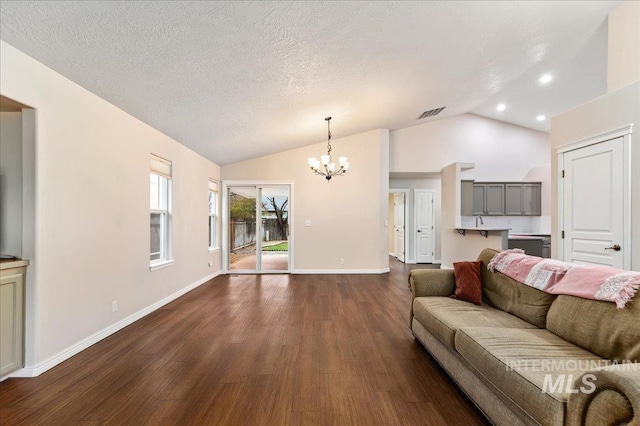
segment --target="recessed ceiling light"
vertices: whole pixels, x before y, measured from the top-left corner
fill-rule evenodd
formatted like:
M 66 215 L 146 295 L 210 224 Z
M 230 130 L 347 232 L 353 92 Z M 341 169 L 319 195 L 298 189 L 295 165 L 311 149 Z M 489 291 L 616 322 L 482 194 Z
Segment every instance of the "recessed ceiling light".
M 543 121 L 546 120 L 546 116 L 542 115 L 539 115 L 535 118 L 539 121 Z
M 497 105 L 496 109 L 499 111 L 504 111 L 506 108 L 505 104 L 500 104 L 498 105 Z
M 549 74 L 545 74 L 539 78 L 539 82 L 543 84 L 545 84 L 551 81 L 553 77 Z

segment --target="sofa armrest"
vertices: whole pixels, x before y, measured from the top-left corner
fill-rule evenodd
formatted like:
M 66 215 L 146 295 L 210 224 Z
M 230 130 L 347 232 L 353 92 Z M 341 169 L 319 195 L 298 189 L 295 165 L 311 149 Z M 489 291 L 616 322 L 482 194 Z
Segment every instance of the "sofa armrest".
M 412 294 L 409 319 L 409 326 L 411 329 L 413 317 L 413 304 L 416 297 L 440 296 L 445 297 L 455 294 L 455 276 L 453 270 L 429 269 L 422 270 L 414 270 L 410 271 L 408 280 L 410 289 Z
M 409 274 L 409 287 L 412 293 L 412 298 L 430 296 L 441 296 L 446 297 L 454 294 L 455 290 L 454 270 L 430 269 L 423 269 L 421 270 L 412 270 Z
M 567 405 L 566 422 L 567 426 L 592 426 L 604 424 L 631 424 L 636 425 L 640 424 L 640 363 L 614 365 L 586 373 L 577 379 L 574 386 L 580 392 L 570 394 Z

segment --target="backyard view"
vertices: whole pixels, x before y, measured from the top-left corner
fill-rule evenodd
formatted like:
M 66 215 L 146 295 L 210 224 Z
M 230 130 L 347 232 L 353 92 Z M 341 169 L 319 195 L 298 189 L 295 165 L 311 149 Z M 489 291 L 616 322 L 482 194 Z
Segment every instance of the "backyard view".
M 237 270 L 288 271 L 288 248 L 289 232 L 288 215 L 289 200 L 287 188 L 270 188 L 241 187 L 229 189 L 229 208 L 230 212 L 229 237 L 230 250 L 229 269 Z M 259 219 L 256 214 L 256 200 L 260 192 Z M 257 235 L 258 231 L 257 220 L 260 220 L 260 236 Z M 260 253 L 257 253 L 258 237 L 261 248 Z

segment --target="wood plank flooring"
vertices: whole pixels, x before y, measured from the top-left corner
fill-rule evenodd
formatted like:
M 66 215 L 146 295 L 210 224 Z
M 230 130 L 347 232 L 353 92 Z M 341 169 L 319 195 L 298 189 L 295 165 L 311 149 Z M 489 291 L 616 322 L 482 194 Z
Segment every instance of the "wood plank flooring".
M 379 275 L 248 275 L 218 277 L 68 360 L 37 378 L 29 379 L 9 379 L 0 384 L 0 422 L 3 426 L 16 424 L 181 425 L 477 425 L 488 423 L 414 339 L 407 325 L 410 296 L 406 283 L 408 270 L 417 265 L 406 265 L 391 259 L 391 273 Z

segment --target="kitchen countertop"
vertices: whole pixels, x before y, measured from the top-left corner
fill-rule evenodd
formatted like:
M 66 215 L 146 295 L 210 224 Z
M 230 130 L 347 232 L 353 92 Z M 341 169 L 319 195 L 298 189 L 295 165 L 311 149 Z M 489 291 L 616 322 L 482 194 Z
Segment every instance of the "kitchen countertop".
M 29 265 L 29 261 L 28 260 L 18 259 L 4 259 L 0 260 L 0 270 L 2 270 L 20 267 L 24 267 Z
M 516 233 L 512 234 L 509 234 L 509 239 L 512 240 L 541 240 L 550 239 L 552 235 L 548 234 L 544 234 L 526 233 Z
M 464 230 L 486 231 L 508 231 L 512 228 L 502 227 L 483 227 L 485 226 L 475 227 L 461 226 L 459 227 L 455 227 L 455 229 Z

